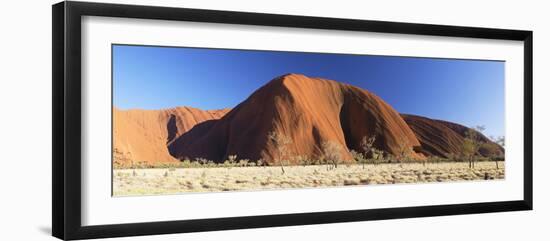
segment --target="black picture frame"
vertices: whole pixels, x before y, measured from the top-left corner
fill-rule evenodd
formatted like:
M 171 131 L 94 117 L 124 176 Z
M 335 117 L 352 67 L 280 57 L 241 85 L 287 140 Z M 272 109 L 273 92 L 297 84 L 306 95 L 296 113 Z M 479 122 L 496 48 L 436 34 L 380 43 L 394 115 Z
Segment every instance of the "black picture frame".
M 127 5 L 69 1 L 58 3 L 52 6 L 52 22 L 53 26 L 52 41 L 53 118 L 52 183 L 52 235 L 61 239 L 80 239 L 159 234 L 283 226 L 420 217 L 510 211 L 533 210 L 532 159 L 533 85 L 532 77 L 533 31 L 451 26 L 330 18 L 192 9 Z M 205 219 L 155 222 L 141 222 L 121 224 L 92 226 L 81 226 L 81 215 L 81 130 L 81 20 L 82 16 L 95 16 L 183 21 L 305 28 L 439 36 L 443 36 L 524 41 L 524 162 L 523 199 L 498 202 L 470 203 L 459 204 L 359 210 L 344 210 L 340 211 Z

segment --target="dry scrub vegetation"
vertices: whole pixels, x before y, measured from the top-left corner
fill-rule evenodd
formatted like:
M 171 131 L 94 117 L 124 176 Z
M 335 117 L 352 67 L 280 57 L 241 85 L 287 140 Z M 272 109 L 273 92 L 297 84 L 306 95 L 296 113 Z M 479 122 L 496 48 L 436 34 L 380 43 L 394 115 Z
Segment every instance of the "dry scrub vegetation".
M 184 193 L 189 192 L 212 192 L 246 190 L 259 190 L 293 188 L 304 188 L 358 185 L 440 182 L 472 180 L 484 180 L 503 179 L 505 174 L 504 162 L 499 162 L 497 167 L 494 162 L 484 161 L 476 163 L 473 168 L 466 162 L 412 163 L 399 163 L 338 165 L 338 169 L 325 165 L 286 166 L 283 173 L 278 166 L 238 166 L 226 167 L 220 166 L 205 168 L 189 167 L 150 168 L 118 169 L 113 169 L 113 195 L 118 196 Z
M 478 137 L 485 127 L 478 127 L 469 130 L 464 141 L 464 145 L 460 155 L 449 155 L 445 158 L 433 156 L 423 160 L 416 160 L 410 157 L 414 151 L 406 141 L 402 142 L 398 152 L 394 155 L 374 147 L 376 135 L 362 137 L 360 150 L 349 150 L 353 157 L 352 164 L 343 161 L 342 146 L 335 142 L 323 142 L 321 146 L 321 157 L 314 159 L 291 153 L 289 146 L 293 142 L 290 138 L 279 133 L 272 132 L 266 137 L 276 148 L 276 156 L 269 165 L 263 160 L 238 159 L 237 155 L 229 155 L 224 162 L 216 162 L 202 158 L 191 160 L 186 159 L 176 163 L 163 163 L 147 164 L 146 162 L 114 163 L 113 178 L 113 195 L 118 196 L 182 193 L 189 192 L 212 192 L 246 190 L 259 190 L 293 188 L 305 188 L 360 185 L 437 182 L 504 179 L 505 172 L 504 156 L 496 156 L 484 157 L 480 155 L 480 149 L 485 143 Z

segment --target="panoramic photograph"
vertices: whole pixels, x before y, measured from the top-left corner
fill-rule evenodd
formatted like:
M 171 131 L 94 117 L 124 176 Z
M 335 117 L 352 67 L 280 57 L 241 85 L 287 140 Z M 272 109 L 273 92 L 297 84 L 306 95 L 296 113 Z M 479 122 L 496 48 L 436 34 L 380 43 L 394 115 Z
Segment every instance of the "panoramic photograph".
M 276 190 L 304 188 L 321 188 L 378 185 L 421 185 L 426 183 L 499 181 L 505 178 L 505 126 L 504 119 L 505 61 L 344 54 L 130 45 L 112 45 L 112 196 L 156 195 L 209 192 Z

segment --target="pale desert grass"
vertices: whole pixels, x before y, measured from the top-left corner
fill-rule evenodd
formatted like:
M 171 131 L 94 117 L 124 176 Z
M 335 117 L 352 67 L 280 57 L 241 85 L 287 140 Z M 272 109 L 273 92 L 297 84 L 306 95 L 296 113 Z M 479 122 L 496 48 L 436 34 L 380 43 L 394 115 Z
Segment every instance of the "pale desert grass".
M 294 188 L 332 187 L 337 186 L 387 184 L 441 182 L 504 179 L 504 162 L 499 163 L 499 169 L 495 167 L 495 162 L 479 162 L 474 169 L 468 168 L 468 163 L 458 162 L 450 162 L 446 163 L 429 163 L 424 165 L 420 163 L 364 165 L 340 165 L 336 168 L 330 169 L 323 165 L 307 166 L 286 166 L 284 175 L 279 167 L 239 167 L 191 168 L 160 168 L 138 169 L 115 169 L 113 175 L 113 196 L 120 196 L 170 194 L 196 192 L 213 192 L 247 190 L 264 190 Z

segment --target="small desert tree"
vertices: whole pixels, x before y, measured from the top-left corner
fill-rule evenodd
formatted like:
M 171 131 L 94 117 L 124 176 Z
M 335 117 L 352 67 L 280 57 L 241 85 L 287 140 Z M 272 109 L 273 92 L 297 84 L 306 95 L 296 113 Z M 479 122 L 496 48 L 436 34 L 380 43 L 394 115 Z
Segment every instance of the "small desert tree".
M 350 153 L 354 159 L 356 163 L 361 164 L 363 169 L 365 168 L 365 163 L 366 165 L 367 160 L 362 153 L 358 152 L 357 152 L 354 150 L 350 150 Z
M 505 147 L 505 138 L 504 136 L 500 136 L 496 138 L 495 139 L 495 143 L 496 143 L 502 147 Z
M 396 156 L 388 152 L 387 151 L 385 158 L 385 160 L 384 161 L 388 163 L 392 163 L 393 162 L 392 160 L 396 159 Z
M 240 167 L 244 167 L 248 166 L 249 160 L 250 159 L 242 159 L 238 161 L 238 166 Z
M 469 168 L 472 168 L 473 166 L 473 156 L 475 155 L 476 151 L 476 146 L 475 141 L 469 138 L 465 138 L 463 144 L 462 153 L 468 162 Z
M 498 145 L 504 148 L 505 144 L 505 140 L 504 136 L 495 137 L 491 136 L 491 140 Z M 501 156 L 493 156 L 492 158 L 494 159 L 496 167 L 496 169 L 499 169 L 498 162 L 500 158 L 504 158 Z M 495 150 L 496 148 L 488 143 L 486 143 L 485 146 L 486 149 L 493 150 L 493 152 L 497 152 L 499 150 Z
M 303 166 L 307 166 L 309 164 L 309 160 L 307 155 L 298 155 L 294 157 L 295 162 Z
M 285 164 L 284 163 L 290 155 L 289 145 L 292 144 L 292 140 L 288 137 L 283 134 L 276 132 L 273 131 L 268 134 L 268 140 L 272 142 L 276 149 L 277 153 L 277 157 L 275 158 L 275 162 L 279 164 L 281 168 L 282 173 L 285 174 L 284 166 Z
M 237 157 L 237 155 L 228 155 L 227 158 L 228 159 L 224 161 L 223 166 L 230 168 L 234 166 L 235 166 Z
M 335 168 L 337 168 L 338 163 L 342 160 L 341 152 L 342 148 L 338 143 L 331 141 L 326 141 L 322 143 L 323 158 L 327 163 L 331 163 L 334 167 Z
M 373 152 L 373 146 L 377 136 L 373 135 L 369 137 L 365 136 L 364 135 L 360 143 L 362 149 L 365 157 L 367 158 L 369 155 L 369 154 Z M 372 157 L 372 154 L 371 155 Z
M 233 165 L 236 163 L 237 155 L 229 155 L 228 158 L 228 162 Z
M 399 162 L 405 161 L 408 159 L 412 152 L 412 148 L 410 147 L 409 142 L 409 141 L 405 139 L 399 142 L 398 143 L 398 148 L 397 157 L 396 157 Z
M 207 159 L 203 158 L 197 158 L 199 157 L 195 158 L 195 160 L 198 164 L 202 166 L 206 166 L 206 165 L 208 161 Z
M 481 144 L 480 149 L 483 149 L 488 155 L 489 160 L 493 160 L 495 163 L 496 170 L 497 169 L 499 169 L 498 161 L 501 160 L 501 156 L 497 154 L 499 151 L 499 147 L 494 144 L 494 143 L 487 142 Z
M 484 131 L 486 127 L 482 126 L 476 126 L 476 127 L 468 129 L 465 134 L 465 138 L 463 146 L 463 153 L 467 159 L 469 163 L 469 168 L 475 168 L 476 155 L 478 154 L 479 150 L 483 143 L 481 142 L 481 138 L 479 137 L 479 133 Z
M 385 151 L 374 148 L 373 151 L 373 162 L 374 164 L 378 164 L 383 161 L 384 161 L 385 155 Z

